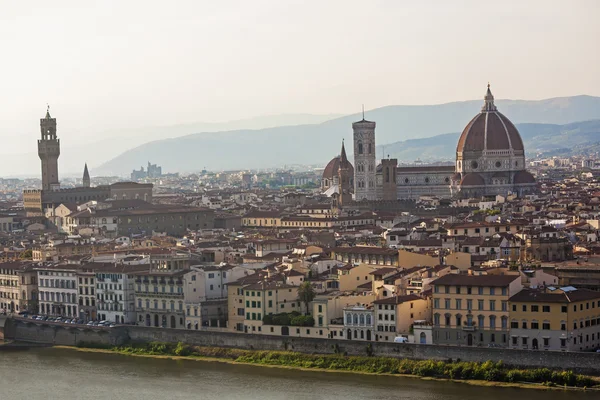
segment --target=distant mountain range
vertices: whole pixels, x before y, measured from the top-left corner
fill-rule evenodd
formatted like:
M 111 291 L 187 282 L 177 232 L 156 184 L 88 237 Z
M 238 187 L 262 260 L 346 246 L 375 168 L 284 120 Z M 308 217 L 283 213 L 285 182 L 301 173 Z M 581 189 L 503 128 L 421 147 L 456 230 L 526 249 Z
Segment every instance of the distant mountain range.
M 339 153 L 342 139 L 346 139 L 347 151 L 352 152 L 352 132 L 351 123 L 362 118 L 358 113 L 315 124 L 271 127 L 257 130 L 245 129 L 217 132 L 208 132 L 149 142 L 128 150 L 98 167 L 91 168 L 92 175 L 127 175 L 133 169 L 146 164 L 148 160 L 163 166 L 165 172 L 191 172 L 200 170 L 205 167 L 211 170 L 264 168 L 295 164 L 324 164 Z M 403 161 L 453 159 L 458 133 L 439 134 L 445 132 L 459 132 L 480 109 L 482 101 L 474 100 L 437 105 L 411 106 L 389 106 L 368 111 L 365 118 L 377 122 L 377 143 L 388 145 L 378 146 L 378 159 L 388 154 Z M 566 144 L 582 143 L 600 134 L 597 127 L 598 121 L 580 122 L 600 119 L 600 97 L 584 96 L 574 96 L 535 101 L 517 100 L 496 100 L 497 108 L 516 124 L 522 135 L 528 152 L 550 150 L 557 144 L 564 148 Z
M 592 146 L 600 141 L 600 120 L 592 120 L 561 125 L 551 124 L 527 123 L 515 124 L 520 133 L 528 156 L 539 154 L 560 154 L 564 156 L 568 155 L 576 150 L 580 153 L 585 150 L 585 146 Z M 456 148 L 460 133 L 454 133 L 444 134 L 422 139 L 414 139 L 378 146 L 380 154 L 390 155 L 391 158 L 396 158 L 405 162 L 411 162 L 417 159 L 424 161 L 437 161 L 454 160 Z

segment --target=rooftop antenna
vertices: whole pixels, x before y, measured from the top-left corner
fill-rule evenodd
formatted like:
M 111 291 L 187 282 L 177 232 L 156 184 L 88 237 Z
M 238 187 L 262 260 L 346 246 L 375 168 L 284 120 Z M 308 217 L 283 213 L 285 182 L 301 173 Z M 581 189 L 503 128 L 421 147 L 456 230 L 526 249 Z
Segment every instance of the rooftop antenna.
M 363 122 L 365 120 L 364 113 L 364 104 L 362 104 L 362 118 Z

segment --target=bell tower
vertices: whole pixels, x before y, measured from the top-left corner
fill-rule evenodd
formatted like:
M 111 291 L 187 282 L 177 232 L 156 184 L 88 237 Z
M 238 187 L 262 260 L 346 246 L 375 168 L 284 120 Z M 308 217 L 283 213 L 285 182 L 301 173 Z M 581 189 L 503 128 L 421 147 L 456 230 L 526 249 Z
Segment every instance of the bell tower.
M 58 177 L 58 159 L 60 155 L 60 141 L 57 137 L 56 132 L 56 119 L 51 117 L 49 113 L 49 105 L 48 107 L 46 116 L 40 120 L 41 138 L 38 142 L 38 154 L 41 161 L 42 179 L 42 189 L 47 191 L 60 189 L 60 185 Z
M 364 108 L 362 121 L 352 123 L 354 144 L 354 185 L 355 201 L 368 200 L 376 200 L 376 160 L 375 133 L 376 123 L 365 120 L 364 115 Z

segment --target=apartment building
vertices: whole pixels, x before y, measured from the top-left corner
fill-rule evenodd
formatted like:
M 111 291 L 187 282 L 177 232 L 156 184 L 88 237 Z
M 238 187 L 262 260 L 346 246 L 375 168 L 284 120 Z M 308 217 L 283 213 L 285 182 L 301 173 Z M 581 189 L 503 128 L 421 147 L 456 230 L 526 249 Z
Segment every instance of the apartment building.
M 9 312 L 19 312 L 24 311 L 37 312 L 37 272 L 33 270 L 33 264 L 29 262 L 15 261 L 0 264 L 0 309 Z
M 375 314 L 375 341 L 393 341 L 398 334 L 409 334 L 415 321 L 421 321 L 426 322 L 431 321 L 431 317 L 430 300 L 413 294 L 391 297 L 374 301 L 373 306 Z
M 78 278 L 78 265 L 48 265 L 34 268 L 37 272 L 37 277 L 39 292 L 39 313 L 44 315 L 80 318 L 77 286 Z
M 82 268 L 77 273 L 77 280 L 78 298 L 80 315 L 85 315 L 84 320 L 88 321 L 91 320 L 97 320 L 96 287 L 96 277 L 94 271 L 89 268 Z
M 521 277 L 517 275 L 468 275 L 448 274 L 432 282 L 433 343 L 438 344 L 473 346 L 508 346 L 509 328 L 509 298 L 522 289 Z
M 148 271 L 150 265 L 144 264 L 138 264 L 130 265 L 119 263 L 95 263 L 92 267 L 95 274 L 97 299 L 97 307 L 98 319 L 123 324 L 132 324 L 136 322 L 135 293 L 135 287 L 136 273 L 141 272 Z
M 549 287 L 537 290 L 533 289 L 525 289 L 510 298 L 510 348 L 517 349 L 564 351 L 581 351 L 597 349 L 600 345 L 600 292 L 570 287 L 557 288 Z

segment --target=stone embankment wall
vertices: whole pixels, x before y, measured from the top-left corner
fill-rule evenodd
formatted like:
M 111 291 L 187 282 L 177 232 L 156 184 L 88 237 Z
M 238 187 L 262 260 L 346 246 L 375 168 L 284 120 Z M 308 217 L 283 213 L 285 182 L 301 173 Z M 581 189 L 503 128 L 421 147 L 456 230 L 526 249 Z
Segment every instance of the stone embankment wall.
M 109 345 L 119 345 L 131 340 L 146 342 L 153 341 L 177 343 L 182 342 L 192 345 L 236 348 L 252 350 L 286 350 L 312 354 L 329 354 L 340 353 L 350 355 L 364 356 L 368 355 L 421 360 L 455 360 L 479 362 L 492 361 L 496 362 L 501 361 L 508 365 L 525 368 L 532 367 L 564 368 L 587 374 L 600 375 L 600 353 L 577 353 L 489 348 L 410 344 L 383 342 L 373 342 L 257 335 L 238 333 L 218 332 L 125 326 L 112 328 L 80 327 L 71 325 L 44 323 L 15 319 L 8 319 L 5 325 L 5 335 L 7 339 L 29 342 L 74 346 L 81 342 L 95 343 Z

